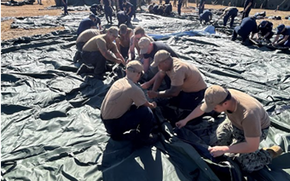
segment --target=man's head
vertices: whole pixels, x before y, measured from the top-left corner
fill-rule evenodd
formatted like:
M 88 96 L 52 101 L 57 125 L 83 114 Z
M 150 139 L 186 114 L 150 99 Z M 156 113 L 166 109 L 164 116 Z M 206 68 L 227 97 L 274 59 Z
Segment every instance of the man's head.
M 268 23 L 268 21 L 264 20 L 259 24 L 258 28 L 260 29 L 265 28 Z
M 134 36 L 137 41 L 139 41 L 145 34 L 145 30 L 141 27 L 136 27 L 134 30 Z
M 95 22 L 96 20 L 96 16 L 94 14 L 90 14 L 89 17 L 91 20 Z
M 114 26 L 113 26 L 109 28 L 107 32 L 107 36 L 111 39 L 110 40 L 114 41 L 118 36 L 118 31 L 119 31 L 118 27 Z
M 149 38 L 145 37 L 143 37 L 138 41 L 138 45 L 140 48 L 140 54 L 146 54 L 151 52 L 152 48 L 151 49 L 152 44 Z
M 125 24 L 121 24 L 119 28 L 120 30 L 120 35 L 126 35 L 127 31 L 127 25 Z
M 137 82 L 144 73 L 144 69 L 142 64 L 137 60 L 133 60 L 129 62 L 126 66 L 126 71 L 127 77 L 131 80 L 135 82 Z
M 279 26 L 278 24 L 277 30 L 277 34 L 280 34 L 284 32 L 285 26 L 284 24 L 280 24 Z
M 159 50 L 159 52 L 158 50 L 154 56 L 154 59 L 152 63 L 151 64 L 152 67 L 156 67 L 158 66 L 160 70 L 166 71 L 170 70 L 172 66 L 172 58 L 169 52 L 165 50 Z
M 134 30 L 134 35 L 140 35 L 138 34 L 144 35 L 145 34 L 145 30 L 143 28 L 139 26 L 140 27 L 136 27 Z
M 205 112 L 210 112 L 213 110 L 215 110 L 219 112 L 219 111 L 215 109 L 219 106 L 221 106 L 227 101 L 231 99 L 231 95 L 229 91 L 226 89 L 218 85 L 212 85 L 206 89 L 204 97 L 205 102 L 201 105 L 200 109 Z M 223 111 L 222 109 L 221 111 Z

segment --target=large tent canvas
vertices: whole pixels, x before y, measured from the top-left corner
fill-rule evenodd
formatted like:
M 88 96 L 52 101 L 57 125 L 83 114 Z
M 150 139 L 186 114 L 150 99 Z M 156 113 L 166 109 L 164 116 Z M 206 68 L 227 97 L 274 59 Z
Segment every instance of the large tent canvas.
M 4 180 L 147 180 L 226 180 L 219 173 L 225 174 L 230 178 L 239 178 L 242 173 L 236 165 L 232 169 L 216 171 L 222 166 L 208 155 L 205 148 L 208 143 L 208 136 L 212 134 L 218 124 L 224 119 L 224 114 L 216 119 L 206 117 L 198 122 L 190 124 L 180 130 L 172 128 L 170 124 L 165 123 L 160 125 L 160 140 L 151 147 L 134 148 L 131 142 L 125 141 L 114 141 L 107 135 L 103 124 L 100 118 L 100 106 L 107 91 L 112 84 L 120 76 L 118 67 L 107 73 L 104 81 L 77 75 L 77 67 L 73 62 L 73 57 L 76 50 L 75 46 L 76 32 L 79 22 L 89 14 L 82 12 L 78 12 L 59 17 L 32 17 L 16 19 L 14 25 L 20 27 L 32 28 L 50 26 L 60 24 L 67 28 L 63 31 L 57 31 L 50 34 L 23 37 L 2 42 L 1 67 L 1 174 Z M 289 50 L 274 50 L 266 47 L 246 46 L 230 40 L 228 35 L 210 31 L 199 25 L 197 15 L 185 15 L 179 18 L 166 17 L 144 13 L 139 13 L 132 26 L 142 26 L 155 40 L 166 42 L 176 51 L 182 60 L 192 63 L 200 69 L 208 85 L 217 84 L 243 91 L 257 98 L 263 105 L 271 117 L 271 125 L 268 139 L 262 142 L 261 147 L 266 147 L 275 144 L 280 145 L 284 151 L 282 155 L 273 160 L 272 164 L 258 172 L 253 173 L 247 176 L 257 180 L 290 180 L 289 138 L 290 126 L 290 90 L 289 71 L 290 59 Z M 157 118 L 162 121 L 162 115 Z

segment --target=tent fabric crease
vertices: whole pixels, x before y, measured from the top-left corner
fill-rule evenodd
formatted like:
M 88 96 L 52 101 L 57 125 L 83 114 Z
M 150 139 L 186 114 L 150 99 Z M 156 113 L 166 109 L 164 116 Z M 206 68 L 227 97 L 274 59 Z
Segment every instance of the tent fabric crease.
M 49 34 L 18 38 L 1 42 L 1 96 L 1 173 L 3 180 L 141 180 L 217 180 L 224 180 L 222 173 L 226 173 L 226 179 L 236 180 L 244 178 L 260 180 L 290 180 L 290 126 L 290 85 L 289 76 L 290 55 L 288 50 L 273 50 L 266 47 L 248 46 L 241 45 L 238 41 L 234 42 L 230 40 L 230 35 L 216 31 L 204 31 L 206 27 L 200 25 L 196 16 L 190 15 L 180 18 L 166 17 L 144 13 L 138 13 L 136 20 L 132 21 L 133 26 L 141 26 L 157 41 L 163 41 L 170 45 L 178 54 L 182 60 L 192 63 L 201 71 L 208 85 L 216 84 L 240 90 L 249 94 L 258 99 L 264 106 L 271 118 L 271 125 L 268 138 L 261 143 L 261 147 L 267 147 L 275 144 L 281 146 L 284 151 L 282 155 L 274 159 L 270 165 L 254 173 L 243 173 L 236 164 L 222 157 L 220 161 L 211 157 L 206 151 L 209 136 L 224 118 L 224 113 L 215 119 L 207 116 L 196 122 L 192 121 L 186 127 L 179 129 L 172 127 L 162 116 L 159 109 L 154 111 L 159 121 L 160 130 L 159 134 L 160 139 L 155 145 L 136 148 L 128 141 L 115 141 L 110 139 L 100 118 L 100 106 L 105 95 L 112 83 L 120 77 L 120 66 L 115 66 L 112 71 L 105 73 L 106 80 L 99 80 L 89 77 L 82 77 L 76 74 L 78 68 L 73 62 L 73 57 L 76 50 L 75 44 L 77 27 L 82 18 L 88 17 L 86 13 L 78 12 L 62 17 L 30 17 L 15 21 L 13 26 L 34 28 L 46 26 L 50 27 L 60 24 L 65 26 L 66 30 L 53 32 Z M 102 25 L 108 29 L 110 25 Z M 105 18 L 101 17 L 103 23 Z M 113 23 L 117 24 L 115 18 Z

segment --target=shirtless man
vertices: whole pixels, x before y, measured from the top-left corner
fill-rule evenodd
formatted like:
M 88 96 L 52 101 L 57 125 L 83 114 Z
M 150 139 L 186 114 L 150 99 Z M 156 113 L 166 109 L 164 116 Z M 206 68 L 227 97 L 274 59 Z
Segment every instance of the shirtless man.
M 118 33 L 119 29 L 113 26 L 108 29 L 108 30 L 106 34 L 102 34 L 94 37 L 89 40 L 83 47 L 82 52 L 82 56 L 83 64 L 79 69 L 77 73 L 79 75 L 83 74 L 84 73 L 89 74 L 93 74 L 97 78 L 102 78 L 102 77 L 106 70 L 106 66 L 107 60 L 119 64 L 123 64 L 125 67 L 125 62 L 123 57 L 122 56 L 119 52 L 114 42 L 114 40 L 118 37 Z M 92 69 L 88 66 L 93 66 L 93 68 Z
M 139 53 L 140 51 L 140 47 L 138 45 L 139 40 L 143 37 L 145 37 L 149 38 L 152 42 L 154 41 L 153 38 L 152 38 L 146 34 L 145 35 L 145 30 L 141 27 L 136 27 L 134 30 L 134 34 L 130 39 L 130 47 L 128 56 L 128 61 L 132 60 L 136 60 L 135 55 L 135 48 L 136 48 L 139 55 L 139 57 L 141 57 Z
M 121 24 L 119 28 L 119 36 L 120 37 L 116 38 L 116 44 L 119 51 L 124 58 L 124 59 L 128 58 L 128 53 L 130 46 L 130 38 L 133 34 L 133 30 L 132 29 L 127 27 L 127 25 L 123 24 Z

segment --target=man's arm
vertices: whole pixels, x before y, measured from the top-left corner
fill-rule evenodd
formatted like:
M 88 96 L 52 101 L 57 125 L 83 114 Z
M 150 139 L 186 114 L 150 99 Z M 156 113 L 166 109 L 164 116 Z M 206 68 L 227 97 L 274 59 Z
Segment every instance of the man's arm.
M 152 109 L 156 108 L 157 106 L 156 102 L 148 102 L 148 101 L 143 105 L 146 106 Z
M 106 46 L 98 46 L 101 47 L 99 50 L 104 57 L 108 60 L 112 61 L 116 63 L 123 63 L 122 60 L 122 59 L 114 57 L 111 52 L 111 51 L 106 48 Z
M 225 16 L 228 11 L 225 9 L 218 19 L 220 19 Z
M 281 35 L 277 34 L 272 44 L 273 45 L 275 45 L 278 40 L 280 36 Z
M 114 43 L 112 43 L 112 47 L 111 50 L 115 55 L 117 58 L 121 60 L 121 62 L 119 63 L 121 63 L 125 66 L 126 65 L 125 60 L 124 58 L 118 50 L 116 44 Z
M 152 91 L 148 91 L 147 93 L 149 98 L 165 97 L 174 97 L 178 95 L 180 93 L 181 89 L 182 86 L 171 86 L 170 89 L 168 89 L 164 91 L 158 91 L 160 92 Z
M 133 30 L 130 30 L 129 37 L 132 37 L 133 35 Z
M 254 36 L 256 33 L 252 32 L 251 33 L 251 34 L 249 38 L 249 39 L 253 40 Z
M 158 72 L 157 72 L 153 78 L 146 82 L 141 85 L 141 86 L 143 89 L 147 89 L 153 84 L 154 84 L 153 87 L 153 89 L 151 90 L 155 91 L 159 88 L 164 77 L 166 75 L 165 72 L 160 71 Z M 160 83 L 156 83 L 156 79 L 161 79 L 157 81 Z
M 116 40 L 116 45 L 119 52 L 121 51 L 120 46 L 120 42 L 121 44 L 120 39 L 121 38 L 116 38 L 115 42 Z
M 288 40 L 289 36 L 290 35 L 285 35 L 287 36 L 283 36 L 285 37 L 280 41 L 275 44 L 277 45 L 285 44 L 283 43 Z
M 98 21 L 99 29 L 100 31 L 102 29 L 101 22 L 100 18 Z
M 271 32 L 267 32 L 263 37 L 263 38 L 267 37 L 270 33 Z
M 143 64 L 144 72 L 147 72 L 150 66 L 150 59 L 148 58 L 144 58 L 143 60 Z
M 128 60 L 133 60 L 135 57 L 135 36 L 131 36 L 130 41 L 130 46 L 128 56 Z
M 208 151 L 209 150 L 211 154 L 211 155 L 215 157 L 223 155 L 225 153 L 249 153 L 254 152 L 259 149 L 260 137 L 245 137 L 246 141 L 244 142 L 239 143 L 229 146 L 219 146 L 209 147 Z
M 132 7 L 130 5 L 127 13 L 128 16 L 131 12 L 132 10 Z
M 97 26 L 93 25 L 92 27 L 91 25 L 91 29 L 97 29 Z
M 153 77 L 153 78 L 148 81 L 143 83 L 144 84 L 141 84 L 142 89 L 148 89 L 155 81 L 156 77 L 158 73 Z
M 200 105 L 196 107 L 186 118 L 179 121 L 175 124 L 179 129 L 186 125 L 189 121 L 200 116 L 204 114 L 204 110 L 203 112 L 200 108 L 201 105 Z
M 118 50 L 115 54 L 117 58 L 121 59 L 121 63 L 125 66 L 126 66 L 125 60 L 119 51 Z
M 157 73 L 154 77 L 154 84 L 152 89 L 153 91 L 157 91 L 161 84 L 163 80 L 166 75 L 166 73 L 164 71 L 161 71 L 157 72 Z

